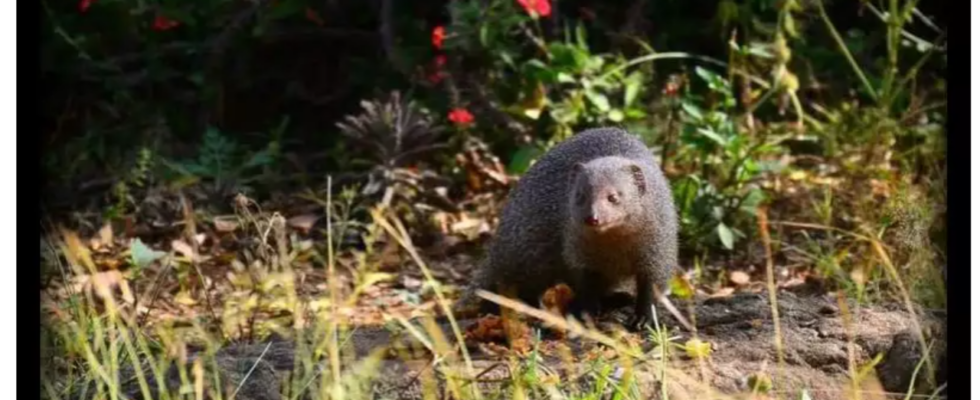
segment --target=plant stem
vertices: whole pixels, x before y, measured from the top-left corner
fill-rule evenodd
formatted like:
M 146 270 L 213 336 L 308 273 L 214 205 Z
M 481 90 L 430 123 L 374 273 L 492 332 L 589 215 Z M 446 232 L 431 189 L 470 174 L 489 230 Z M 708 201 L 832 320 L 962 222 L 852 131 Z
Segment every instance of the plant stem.
M 821 18 L 843 54 L 858 77 L 861 81 L 869 95 L 876 101 L 878 101 L 879 96 L 852 55 L 831 21 L 825 10 L 821 0 L 817 0 L 816 3 Z

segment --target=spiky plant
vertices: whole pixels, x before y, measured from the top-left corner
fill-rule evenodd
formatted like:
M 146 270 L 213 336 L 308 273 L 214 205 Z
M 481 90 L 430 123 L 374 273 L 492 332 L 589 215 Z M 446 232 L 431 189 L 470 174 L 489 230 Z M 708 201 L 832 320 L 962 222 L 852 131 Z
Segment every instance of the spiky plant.
M 402 99 L 398 91 L 391 93 L 387 101 L 375 100 L 361 102 L 363 110 L 362 114 L 345 117 L 345 121 L 336 124 L 343 134 L 352 139 L 382 167 L 389 170 L 406 166 L 425 153 L 444 147 L 443 143 L 435 143 L 442 129 L 434 124 L 430 117 L 420 111 L 412 101 Z
M 415 165 L 432 151 L 447 147 L 445 143 L 436 142 L 444 129 L 434 123 L 431 117 L 418 108 L 413 101 L 405 99 L 397 91 L 391 93 L 387 99 L 361 102 L 363 110 L 360 114 L 346 117 L 344 121 L 337 124 L 342 134 L 351 139 L 375 165 L 367 175 L 361 194 L 370 197 L 380 196 L 382 204 L 389 205 L 394 199 L 400 199 L 402 203 L 425 207 L 418 197 L 425 198 L 435 208 L 452 208 L 452 203 L 437 191 L 435 187 L 448 185 L 448 181 L 434 171 L 424 168 L 412 170 L 405 167 Z

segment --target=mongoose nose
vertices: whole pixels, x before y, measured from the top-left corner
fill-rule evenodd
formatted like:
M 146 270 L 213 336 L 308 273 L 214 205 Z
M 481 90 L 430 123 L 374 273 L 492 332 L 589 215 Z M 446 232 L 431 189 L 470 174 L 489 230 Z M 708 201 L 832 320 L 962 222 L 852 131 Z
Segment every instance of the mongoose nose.
M 585 218 L 585 223 L 590 226 L 596 226 L 600 223 L 599 222 L 598 218 L 595 216 L 589 216 Z

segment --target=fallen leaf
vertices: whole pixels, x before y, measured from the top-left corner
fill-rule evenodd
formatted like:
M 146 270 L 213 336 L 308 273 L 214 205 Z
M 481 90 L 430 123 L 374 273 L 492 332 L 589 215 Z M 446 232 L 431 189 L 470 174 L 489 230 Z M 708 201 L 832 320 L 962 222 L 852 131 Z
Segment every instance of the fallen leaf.
M 542 297 L 542 302 L 545 308 L 559 315 L 564 315 L 568 310 L 569 305 L 574 298 L 574 292 L 567 284 L 560 284 L 546 290 L 546 291 Z
M 715 292 L 708 296 L 710 298 L 719 298 L 728 297 L 732 295 L 734 293 L 735 289 L 732 287 L 724 287 Z
M 192 297 L 188 291 L 183 290 L 175 295 L 174 300 L 177 304 L 188 306 L 193 306 L 197 304 L 197 301 Z
M 172 249 L 176 252 L 194 262 L 199 261 L 199 258 L 193 248 L 193 247 L 188 244 L 182 240 L 178 239 L 171 242 Z
M 402 276 L 402 285 L 407 289 L 416 289 L 421 288 L 423 282 L 419 279 L 413 277 L 407 276 Z
M 303 231 L 309 231 L 315 224 L 320 218 L 320 215 L 314 214 L 305 214 L 303 215 L 295 216 L 290 218 L 287 222 L 289 226 Z
M 126 279 L 119 270 L 112 270 L 89 275 L 85 275 L 79 276 L 76 280 L 76 290 L 80 289 L 86 292 L 92 290 L 101 298 L 105 300 L 113 300 L 112 289 L 119 288 L 124 302 L 134 304 L 134 297 Z
M 742 271 L 734 271 L 730 273 L 729 279 L 732 283 L 738 286 L 744 286 L 750 282 L 750 278 L 748 274 Z
M 545 309 L 552 313 L 562 317 L 568 312 L 569 306 L 574 298 L 574 292 L 567 284 L 560 284 L 546 290 L 542 298 L 542 303 Z M 557 325 L 551 329 L 556 335 L 559 340 L 564 339 L 566 335 L 566 331 Z
M 212 221 L 217 231 L 225 233 L 235 231 L 239 226 L 238 220 L 233 217 L 215 217 Z
M 495 342 L 500 342 L 506 339 L 504 332 L 503 322 L 501 318 L 497 316 L 490 315 L 479 319 L 472 325 L 467 328 L 464 335 L 466 339 L 476 342 L 490 343 Z
M 122 264 L 122 260 L 118 258 L 114 257 L 103 257 L 96 260 L 97 265 L 101 267 L 101 269 L 106 270 L 115 270 L 120 268 Z
M 850 274 L 850 278 L 860 287 L 864 286 L 866 282 L 866 277 L 863 268 L 859 267 L 853 269 Z
M 109 247 L 113 246 L 114 237 L 113 230 L 111 224 L 107 223 L 99 230 L 99 238 L 102 245 Z
M 166 255 L 165 252 L 153 250 L 142 242 L 138 237 L 137 239 L 132 240 L 130 246 L 130 255 L 133 263 L 136 267 L 141 269 L 147 267 L 148 265 Z
M 464 215 L 461 220 L 451 225 L 451 231 L 455 233 L 461 232 L 467 230 L 478 228 L 483 221 L 479 219 L 471 218 Z

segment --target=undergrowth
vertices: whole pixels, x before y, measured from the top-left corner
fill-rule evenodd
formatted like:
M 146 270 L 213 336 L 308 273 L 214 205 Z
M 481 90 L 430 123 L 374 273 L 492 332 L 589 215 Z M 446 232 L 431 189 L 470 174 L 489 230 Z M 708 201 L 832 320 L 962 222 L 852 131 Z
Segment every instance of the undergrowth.
M 133 6 L 122 1 L 85 1 L 74 7 L 45 3 L 43 68 L 62 88 L 44 104 L 53 122 L 42 166 L 51 179 L 44 205 L 54 218 L 41 242 L 44 301 L 41 356 L 44 398 L 121 399 L 131 392 L 147 398 L 245 398 L 258 387 L 291 398 L 366 398 L 392 358 L 428 363 L 417 379 L 422 398 L 683 399 L 746 397 L 717 393 L 704 378 L 712 347 L 697 336 L 682 344 L 657 320 L 643 347 L 628 338 L 487 294 L 524 317 L 604 346 L 588 362 L 545 363 L 548 342 L 535 331 L 491 368 L 476 368 L 463 327 L 450 308 L 455 289 L 427 263 L 493 232 L 494 215 L 508 188 L 549 148 L 583 128 L 604 125 L 625 127 L 649 144 L 670 180 L 681 223 L 683 265 L 697 271 L 673 287 L 676 297 L 691 299 L 699 289 L 724 287 L 735 273 L 753 272 L 774 304 L 778 285 L 790 280 L 819 281 L 821 292 L 837 294 L 845 326 L 867 304 L 898 303 L 914 317 L 916 344 L 928 354 L 936 336 L 920 325 L 922 313 L 945 310 L 946 182 L 946 34 L 914 1 L 861 2 L 862 17 L 818 1 L 721 1 L 708 24 L 670 5 L 633 4 L 621 19 L 602 4 L 560 10 L 521 0 L 418 2 L 418 14 L 385 0 L 376 11 L 359 2 L 211 2 Z M 353 352 L 356 311 L 379 286 L 397 284 L 404 301 L 422 310 L 408 316 L 379 305 L 386 328 L 409 339 L 356 358 Z M 291 372 L 281 379 L 267 372 L 280 348 L 264 344 L 251 365 L 228 365 L 223 350 L 270 338 L 287 338 L 294 353 Z M 778 362 L 745 379 L 751 393 L 806 399 L 810 394 L 782 392 L 782 340 L 778 327 L 773 334 Z M 874 390 L 870 373 L 881 357 L 859 361 L 850 345 L 847 388 L 828 388 L 856 398 Z M 944 383 L 933 381 L 935 366 L 925 356 L 907 393 L 939 398 Z M 679 356 L 698 360 L 699 372 L 692 375 L 671 365 Z M 355 44 L 366 37 L 384 44 L 374 55 Z M 507 371 L 506 379 L 486 378 L 498 368 Z

